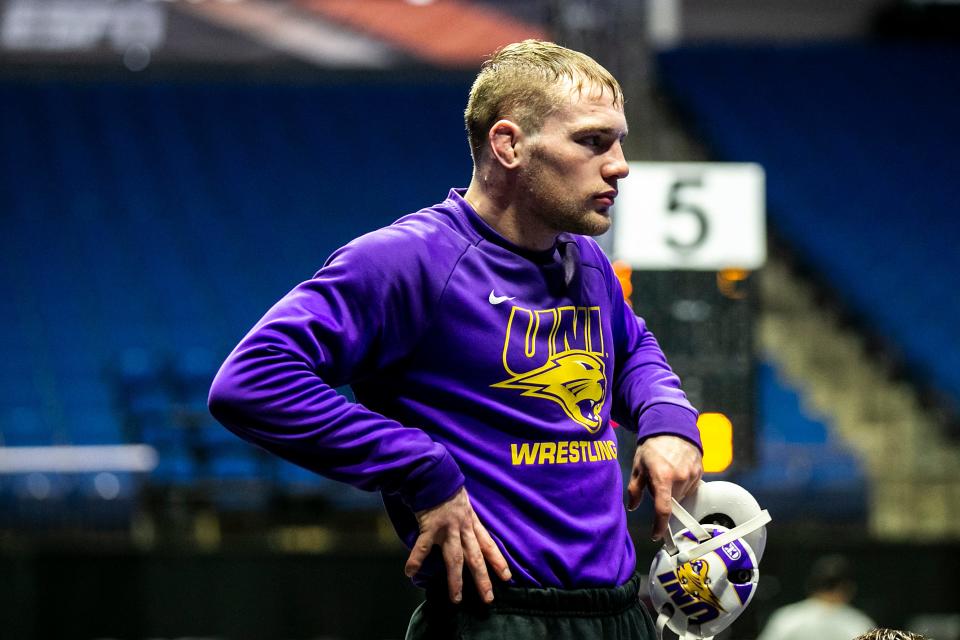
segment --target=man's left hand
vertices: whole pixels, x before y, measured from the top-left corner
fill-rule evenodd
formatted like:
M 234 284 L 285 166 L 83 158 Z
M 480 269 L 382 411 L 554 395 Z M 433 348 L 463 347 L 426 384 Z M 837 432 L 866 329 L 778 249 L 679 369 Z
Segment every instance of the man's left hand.
M 702 476 L 702 456 L 698 448 L 690 442 L 677 436 L 663 435 L 649 438 L 636 448 L 631 478 L 628 488 L 628 510 L 635 510 L 641 502 L 644 488 L 647 488 L 654 500 L 655 518 L 652 534 L 653 541 L 661 540 L 665 536 L 668 522 L 672 512 L 672 497 L 680 501 L 696 488 Z

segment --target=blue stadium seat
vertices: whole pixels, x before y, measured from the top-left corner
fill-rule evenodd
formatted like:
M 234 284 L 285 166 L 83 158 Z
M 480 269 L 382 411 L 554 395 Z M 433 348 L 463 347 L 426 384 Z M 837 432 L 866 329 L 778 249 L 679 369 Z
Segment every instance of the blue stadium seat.
M 58 434 L 54 430 L 40 410 L 27 406 L 5 409 L 0 416 L 0 434 L 3 446 L 41 446 L 54 444 Z
M 195 460 L 191 453 L 184 449 L 168 449 L 159 451 L 157 467 L 150 474 L 150 478 L 154 483 L 164 486 L 185 486 L 194 485 L 198 480 L 199 476 Z
M 332 489 L 333 481 L 292 463 L 281 460 L 277 460 L 275 464 L 275 476 L 278 483 L 285 491 L 294 494 L 319 494 L 328 489 Z
M 66 436 L 71 444 L 80 445 L 105 445 L 122 443 L 126 441 L 125 433 L 116 413 L 110 409 L 94 409 L 90 410 L 75 410 L 66 413 L 65 420 L 67 431 Z
M 237 450 L 248 451 L 253 451 L 255 448 L 210 418 L 202 426 L 198 427 L 196 434 L 198 445 L 204 447 L 210 454 L 215 456 L 221 453 L 229 453 Z
M 799 47 L 692 47 L 661 53 L 658 62 L 662 84 L 689 115 L 719 159 L 760 162 L 767 172 L 768 212 L 773 228 L 846 300 L 848 307 L 900 351 L 916 379 L 953 396 L 960 405 L 960 342 L 953 337 L 960 322 L 960 297 L 950 294 L 948 284 L 960 269 L 960 251 L 956 250 L 960 221 L 955 212 L 960 193 L 948 140 L 960 139 L 960 120 L 955 114 L 960 97 L 960 83 L 950 81 L 960 64 L 960 50 L 951 46 L 924 44 L 835 44 Z
M 263 478 L 262 461 L 250 447 L 246 449 L 236 451 L 212 457 L 210 468 L 210 477 L 219 480 L 232 480 L 243 479 L 254 480 Z
M 802 394 L 782 380 L 772 365 L 762 362 L 756 371 L 759 411 L 756 433 L 757 460 L 755 468 L 730 474 L 726 477 L 745 486 L 780 520 L 801 520 L 816 514 L 841 522 L 862 522 L 867 513 L 867 478 L 861 463 L 846 444 L 837 440 L 822 418 L 803 408 Z
M 180 401 L 185 409 L 197 413 L 207 414 L 207 399 L 210 386 L 222 360 L 210 348 L 202 347 L 192 347 L 176 353 L 172 363 L 172 373 L 175 378 Z

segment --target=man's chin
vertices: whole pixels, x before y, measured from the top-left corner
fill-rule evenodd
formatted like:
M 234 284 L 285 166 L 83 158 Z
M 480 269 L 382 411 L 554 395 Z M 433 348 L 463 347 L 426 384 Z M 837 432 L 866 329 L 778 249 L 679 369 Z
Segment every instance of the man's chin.
M 608 207 L 604 207 L 575 211 L 571 211 L 566 215 L 554 215 L 550 222 L 550 226 L 558 232 L 572 233 L 577 235 L 594 236 L 600 235 L 608 231 L 612 225 Z
M 580 232 L 583 235 L 596 236 L 601 235 L 609 230 L 611 226 L 611 220 L 608 207 L 602 210 L 596 210 L 590 213 L 584 220 L 584 224 L 585 230 Z

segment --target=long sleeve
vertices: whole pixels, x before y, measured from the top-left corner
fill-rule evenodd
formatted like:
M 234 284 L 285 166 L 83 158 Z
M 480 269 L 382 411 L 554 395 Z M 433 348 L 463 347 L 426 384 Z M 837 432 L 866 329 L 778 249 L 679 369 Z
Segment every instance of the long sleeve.
M 642 318 L 636 316 L 624 300 L 619 282 L 610 268 L 608 273 L 614 310 L 613 327 L 616 344 L 616 365 L 614 374 L 612 415 L 618 422 L 638 431 L 639 440 L 658 435 L 675 435 L 685 438 L 703 450 L 696 422 L 698 415 L 681 389 L 679 377 L 671 370 L 656 339 Z
M 362 237 L 335 253 L 314 278 L 297 286 L 270 309 L 228 357 L 212 383 L 208 406 L 213 416 L 237 435 L 300 466 L 359 488 L 397 494 L 413 512 L 436 505 L 453 495 L 465 481 L 460 469 L 447 450 L 415 425 L 404 425 L 340 396 L 333 387 L 350 383 L 393 364 L 410 352 L 430 322 L 430 313 L 443 291 L 445 259 L 427 260 L 422 248 L 410 241 L 403 229 L 395 227 Z M 447 262 L 455 263 L 457 247 L 449 247 Z

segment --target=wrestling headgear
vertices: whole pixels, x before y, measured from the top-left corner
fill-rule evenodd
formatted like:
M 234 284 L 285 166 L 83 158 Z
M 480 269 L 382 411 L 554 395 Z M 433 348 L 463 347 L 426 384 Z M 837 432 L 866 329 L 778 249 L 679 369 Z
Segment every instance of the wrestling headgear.
M 709 639 L 729 626 L 747 606 L 755 593 L 759 577 L 759 564 L 765 547 L 766 537 L 765 526 L 771 519 L 749 492 L 738 485 L 724 481 L 702 482 L 696 491 L 679 503 L 674 500 L 673 511 L 664 545 L 654 558 L 650 572 L 650 595 L 658 616 L 657 627 L 662 639 L 664 626 L 669 626 L 681 640 Z

